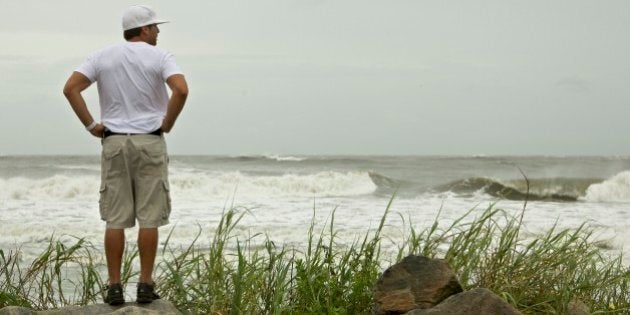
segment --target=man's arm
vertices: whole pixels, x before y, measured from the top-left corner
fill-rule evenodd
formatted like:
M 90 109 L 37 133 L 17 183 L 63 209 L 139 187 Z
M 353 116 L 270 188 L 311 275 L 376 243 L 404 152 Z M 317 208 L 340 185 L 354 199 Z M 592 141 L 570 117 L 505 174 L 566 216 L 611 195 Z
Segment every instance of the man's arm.
M 167 78 L 166 82 L 172 92 L 172 94 L 169 100 L 167 107 L 167 112 L 161 127 L 162 131 L 167 133 L 170 132 L 173 127 L 178 116 L 182 110 L 186 101 L 188 94 L 188 87 L 185 79 L 183 75 L 179 74 L 175 74 Z
M 64 87 L 63 92 L 71 106 L 77 116 L 86 127 L 95 121 L 94 120 L 88 109 L 84 99 L 81 94 L 81 92 L 91 85 L 91 81 L 84 75 L 76 71 L 71 74 Z M 89 132 L 94 136 L 99 138 L 103 136 L 104 126 L 99 123 Z

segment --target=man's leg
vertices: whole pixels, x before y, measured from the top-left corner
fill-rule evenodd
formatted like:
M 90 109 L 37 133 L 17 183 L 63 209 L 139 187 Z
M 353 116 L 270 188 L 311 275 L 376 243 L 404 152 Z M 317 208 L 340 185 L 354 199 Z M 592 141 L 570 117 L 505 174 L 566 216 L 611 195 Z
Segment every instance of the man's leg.
M 124 229 L 115 229 L 107 228 L 105 234 L 105 238 L 104 242 L 107 262 L 109 278 L 109 284 L 115 284 L 121 282 L 121 265 L 123 253 L 124 252 L 125 240 Z
M 139 224 L 138 241 L 141 268 L 137 292 L 137 303 L 149 303 L 160 298 L 156 293 L 152 275 L 154 267 L 158 242 L 158 227 L 167 224 L 170 207 L 169 188 L 168 183 L 166 145 L 163 137 L 152 135 L 140 135 L 132 138 L 134 144 L 140 153 L 137 158 L 136 175 L 134 182 L 136 219 Z
M 153 284 L 153 280 L 152 276 L 156 254 L 158 241 L 158 228 L 140 228 L 138 234 L 138 243 L 140 258 L 140 264 L 141 266 L 139 282 L 149 284 Z

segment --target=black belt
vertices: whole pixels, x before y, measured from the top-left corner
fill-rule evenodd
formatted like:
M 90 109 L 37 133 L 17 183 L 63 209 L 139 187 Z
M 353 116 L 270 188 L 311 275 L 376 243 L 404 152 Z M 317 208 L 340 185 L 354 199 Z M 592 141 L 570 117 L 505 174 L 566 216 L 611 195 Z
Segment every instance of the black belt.
M 117 135 L 124 135 L 128 136 L 141 135 L 152 135 L 161 136 L 162 134 L 163 133 L 161 128 L 158 128 L 158 129 L 152 132 L 148 133 L 121 133 L 113 132 L 107 129 L 105 129 L 103 134 L 103 138 L 106 138 L 110 136 Z

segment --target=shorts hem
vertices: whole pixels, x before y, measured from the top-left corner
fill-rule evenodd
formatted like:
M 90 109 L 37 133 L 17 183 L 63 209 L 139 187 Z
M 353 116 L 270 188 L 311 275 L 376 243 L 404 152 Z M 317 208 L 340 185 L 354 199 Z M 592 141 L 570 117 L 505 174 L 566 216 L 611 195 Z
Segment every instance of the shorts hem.
M 124 229 L 131 228 L 135 226 L 135 224 L 116 224 L 108 222 L 106 224 L 106 229 Z
M 162 220 L 158 221 L 148 221 L 138 222 L 139 228 L 156 228 L 169 224 L 169 221 L 167 220 Z

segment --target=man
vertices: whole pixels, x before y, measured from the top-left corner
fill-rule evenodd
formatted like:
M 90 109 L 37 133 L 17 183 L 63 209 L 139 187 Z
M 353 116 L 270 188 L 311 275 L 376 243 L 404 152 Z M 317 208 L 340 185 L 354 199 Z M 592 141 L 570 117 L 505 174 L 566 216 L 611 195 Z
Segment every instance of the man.
M 125 42 L 107 47 L 92 54 L 67 80 L 63 92 L 77 116 L 92 135 L 102 139 L 100 206 L 101 218 L 107 222 L 104 241 L 109 277 L 105 302 L 115 305 L 125 303 L 121 279 L 121 263 L 125 242 L 124 228 L 133 227 L 137 219 L 139 225 L 138 242 L 141 268 L 137 291 L 137 303 L 149 303 L 160 297 L 155 293 L 152 276 L 158 240 L 158 227 L 167 224 L 170 211 L 169 185 L 167 175 L 168 160 L 165 142 L 162 133 L 170 132 L 185 103 L 188 93 L 187 83 L 172 55 L 155 47 L 159 30 L 158 25 L 168 21 L 158 19 L 155 12 L 147 6 L 132 6 L 124 13 L 122 21 Z M 101 123 L 96 122 L 92 117 L 81 94 L 92 82 L 97 82 L 100 103 Z M 173 91 L 169 99 L 165 84 Z

